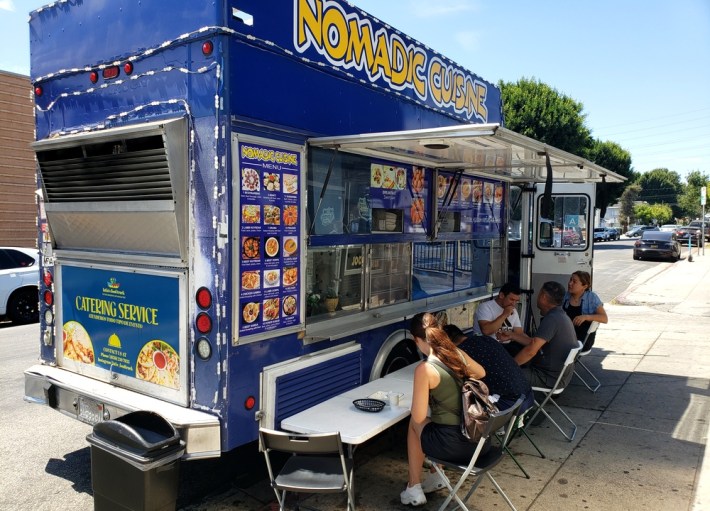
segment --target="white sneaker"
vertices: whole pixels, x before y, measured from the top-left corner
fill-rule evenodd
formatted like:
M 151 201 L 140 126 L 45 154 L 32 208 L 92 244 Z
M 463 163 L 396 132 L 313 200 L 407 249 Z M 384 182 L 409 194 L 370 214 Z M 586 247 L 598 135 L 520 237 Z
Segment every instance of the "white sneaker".
M 438 472 L 430 472 L 426 479 L 420 484 L 424 493 L 430 493 L 441 489 L 445 487 L 446 485 L 445 481 L 448 482 L 448 478 L 445 476 L 442 477 Z
M 407 486 L 407 487 L 400 495 L 401 500 L 402 504 L 407 505 L 419 506 L 427 503 L 427 500 L 422 488 L 421 484 L 417 484 L 412 487 Z

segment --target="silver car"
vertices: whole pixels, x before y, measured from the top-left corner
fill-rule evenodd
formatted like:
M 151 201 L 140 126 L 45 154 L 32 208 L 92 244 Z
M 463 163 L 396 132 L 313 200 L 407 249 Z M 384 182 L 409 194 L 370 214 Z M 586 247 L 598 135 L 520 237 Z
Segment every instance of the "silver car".
M 13 323 L 18 324 L 37 322 L 39 318 L 39 298 L 38 294 L 39 274 L 38 250 L 16 247 L 0 247 L 0 316 L 7 316 Z

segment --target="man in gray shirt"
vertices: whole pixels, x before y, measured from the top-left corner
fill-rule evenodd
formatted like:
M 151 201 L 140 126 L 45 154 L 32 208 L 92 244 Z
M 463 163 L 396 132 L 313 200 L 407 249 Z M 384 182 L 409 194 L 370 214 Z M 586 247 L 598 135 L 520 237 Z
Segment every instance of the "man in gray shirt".
M 563 299 L 565 294 L 565 288 L 558 282 L 549 281 L 544 283 L 537 297 L 537 305 L 543 317 L 537 331 L 528 345 L 524 346 L 515 357 L 515 361 L 521 366 L 528 363 L 523 369 L 529 379 L 532 386 L 552 387 L 559 376 L 570 350 L 577 347 L 577 339 L 573 324 L 562 308 Z M 573 373 L 569 372 L 568 381 L 561 382 L 566 386 Z

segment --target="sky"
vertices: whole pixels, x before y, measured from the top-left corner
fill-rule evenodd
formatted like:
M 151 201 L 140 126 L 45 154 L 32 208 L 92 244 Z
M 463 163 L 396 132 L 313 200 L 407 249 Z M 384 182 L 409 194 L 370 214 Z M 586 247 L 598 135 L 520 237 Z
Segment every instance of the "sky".
M 450 0 L 352 0 L 355 5 L 447 57 L 489 82 L 515 82 L 522 78 L 539 80 L 583 105 L 587 125 L 595 139 L 615 142 L 630 153 L 634 170 L 643 173 L 659 167 L 678 172 L 683 182 L 689 171 L 698 170 L 710 176 L 710 1 L 702 0 Z M 30 75 L 29 60 L 28 12 L 49 2 L 30 0 L 0 0 L 0 70 Z

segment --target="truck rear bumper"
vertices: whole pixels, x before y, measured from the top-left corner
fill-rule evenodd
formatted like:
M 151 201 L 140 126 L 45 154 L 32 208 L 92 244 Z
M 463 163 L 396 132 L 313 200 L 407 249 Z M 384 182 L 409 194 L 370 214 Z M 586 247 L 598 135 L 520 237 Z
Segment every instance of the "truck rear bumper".
M 186 408 L 105 383 L 56 367 L 36 364 L 25 371 L 25 401 L 46 405 L 78 420 L 90 423 L 97 422 L 80 416 L 80 403 L 88 402 L 97 405 L 102 419 L 113 419 L 130 412 L 140 410 L 149 410 L 160 414 L 178 430 L 186 445 L 184 459 L 194 459 L 221 456 L 220 433 L 220 423 L 217 416 L 192 409 Z

